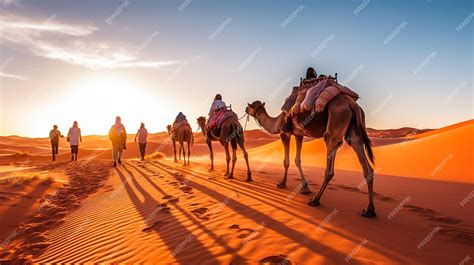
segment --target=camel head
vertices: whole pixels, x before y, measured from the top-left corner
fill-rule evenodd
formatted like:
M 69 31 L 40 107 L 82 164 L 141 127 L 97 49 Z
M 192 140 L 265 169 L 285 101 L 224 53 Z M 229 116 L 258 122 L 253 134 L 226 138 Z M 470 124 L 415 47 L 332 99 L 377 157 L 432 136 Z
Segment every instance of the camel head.
M 206 127 L 206 118 L 202 116 L 201 116 L 197 119 L 197 123 L 201 129 Z
M 249 114 L 250 116 L 255 117 L 256 114 L 258 110 L 264 109 L 265 103 L 257 100 L 250 104 L 248 102 L 245 112 Z

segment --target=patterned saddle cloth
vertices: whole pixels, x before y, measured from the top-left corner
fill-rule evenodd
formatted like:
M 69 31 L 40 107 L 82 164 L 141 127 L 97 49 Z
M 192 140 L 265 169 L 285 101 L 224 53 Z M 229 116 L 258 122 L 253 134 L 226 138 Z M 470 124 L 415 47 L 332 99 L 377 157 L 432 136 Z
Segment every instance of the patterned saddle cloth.
M 233 117 L 237 119 L 237 116 L 233 111 L 229 110 L 223 110 L 215 112 L 213 114 L 210 118 L 208 124 L 207 129 L 221 128 L 222 125 L 224 121 L 225 121 L 228 119 Z

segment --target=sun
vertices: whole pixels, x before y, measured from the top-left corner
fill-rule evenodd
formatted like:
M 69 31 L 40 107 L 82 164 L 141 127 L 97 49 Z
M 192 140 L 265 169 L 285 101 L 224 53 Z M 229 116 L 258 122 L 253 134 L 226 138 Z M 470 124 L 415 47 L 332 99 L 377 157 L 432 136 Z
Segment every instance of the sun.
M 88 134 L 106 134 L 113 123 L 116 116 L 121 116 L 123 121 L 126 126 L 129 133 L 134 133 L 142 121 L 150 127 L 158 131 L 163 131 L 165 128 L 165 124 L 160 124 L 165 120 L 163 117 L 172 116 L 167 112 L 166 101 L 161 98 L 156 89 L 147 86 L 125 76 L 115 76 L 91 76 L 75 81 L 68 87 L 63 89 L 61 93 L 47 104 L 37 113 L 38 119 L 44 120 L 52 126 L 52 124 L 61 124 L 64 130 L 70 127 L 74 121 L 78 121 L 83 133 Z

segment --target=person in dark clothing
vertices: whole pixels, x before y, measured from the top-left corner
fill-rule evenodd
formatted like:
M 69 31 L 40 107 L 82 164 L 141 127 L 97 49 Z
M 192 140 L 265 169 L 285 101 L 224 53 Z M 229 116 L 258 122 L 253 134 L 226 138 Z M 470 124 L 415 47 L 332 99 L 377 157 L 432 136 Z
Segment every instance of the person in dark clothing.
M 292 131 L 292 121 L 291 116 L 290 118 L 288 114 L 285 118 L 285 122 L 282 127 L 282 131 L 287 133 Z M 311 79 L 319 77 L 318 76 L 316 70 L 312 67 L 308 67 L 306 73 L 305 79 L 303 80 L 307 80 Z
M 53 128 L 54 129 L 50 131 L 49 136 L 51 142 L 52 150 L 52 161 L 55 161 L 56 159 L 56 155 L 58 155 L 59 139 L 64 137 L 58 129 L 58 126 L 54 124 Z
M 171 135 L 175 136 L 176 129 L 183 125 L 189 127 L 192 131 L 192 129 L 188 121 L 187 120 L 186 115 L 185 115 L 181 112 L 179 112 L 174 121 L 171 130 Z
M 186 120 L 186 116 L 181 112 L 179 112 L 175 119 L 174 124 L 181 122 Z
M 310 67 L 308 68 L 307 69 L 305 81 L 306 80 L 314 78 L 317 78 L 317 74 L 314 68 L 312 67 Z
M 147 140 L 148 133 L 143 122 L 142 121 L 140 128 L 139 128 L 135 137 L 135 142 L 137 142 L 137 137 L 138 139 L 139 147 L 141 159 L 142 161 L 145 160 L 145 152 Z

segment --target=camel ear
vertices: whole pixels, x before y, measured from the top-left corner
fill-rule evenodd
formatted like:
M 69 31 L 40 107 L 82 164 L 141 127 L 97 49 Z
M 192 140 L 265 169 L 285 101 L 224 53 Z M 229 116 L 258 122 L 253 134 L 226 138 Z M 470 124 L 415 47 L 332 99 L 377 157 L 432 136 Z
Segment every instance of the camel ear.
M 248 107 L 250 107 L 252 106 L 248 103 L 247 102 Z
M 264 101 L 262 105 L 265 106 L 265 102 Z

